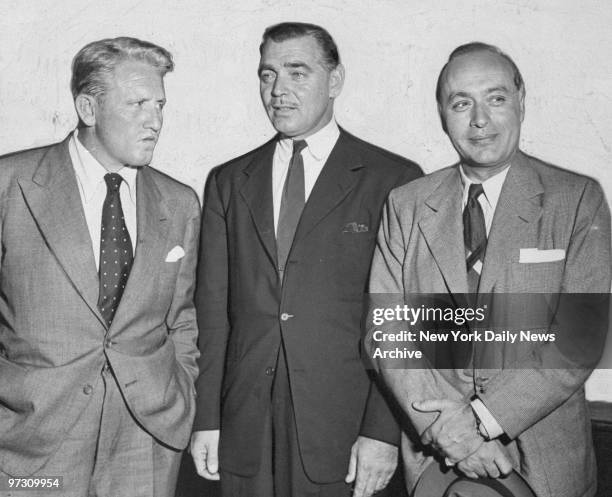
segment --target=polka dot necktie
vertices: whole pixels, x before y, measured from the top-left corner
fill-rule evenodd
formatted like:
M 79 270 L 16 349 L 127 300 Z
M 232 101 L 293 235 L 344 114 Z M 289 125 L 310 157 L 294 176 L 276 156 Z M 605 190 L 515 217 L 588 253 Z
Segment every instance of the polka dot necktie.
M 101 229 L 99 275 L 100 286 L 99 290 L 98 307 L 108 326 L 110 326 L 126 285 L 133 261 L 132 243 L 125 222 L 119 193 L 122 177 L 116 173 L 109 173 L 104 176 L 107 187 L 107 194 L 103 205 Z

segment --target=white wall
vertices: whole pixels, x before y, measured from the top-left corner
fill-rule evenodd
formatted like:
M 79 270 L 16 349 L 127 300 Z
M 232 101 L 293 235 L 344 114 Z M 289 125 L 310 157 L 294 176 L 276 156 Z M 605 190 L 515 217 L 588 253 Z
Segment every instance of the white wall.
M 260 37 L 265 26 L 285 20 L 300 20 L 324 25 L 336 38 L 347 72 L 346 86 L 337 103 L 337 121 L 359 136 L 419 162 L 429 172 L 455 161 L 456 155 L 442 131 L 436 113 L 434 90 L 437 74 L 453 47 L 475 39 L 498 45 L 515 59 L 526 81 L 527 93 L 522 149 L 556 164 L 596 177 L 612 200 L 612 4 L 606 0 L 361 0 L 172 0 L 0 0 L 0 153 L 46 144 L 63 138 L 76 123 L 69 88 L 71 58 L 87 41 L 126 34 L 157 42 L 174 52 L 177 70 L 166 78 L 168 102 L 164 129 L 153 164 L 201 192 L 209 169 L 258 145 L 274 134 L 260 105 L 256 73 Z M 612 379 L 592 383 L 592 396 L 611 389 Z

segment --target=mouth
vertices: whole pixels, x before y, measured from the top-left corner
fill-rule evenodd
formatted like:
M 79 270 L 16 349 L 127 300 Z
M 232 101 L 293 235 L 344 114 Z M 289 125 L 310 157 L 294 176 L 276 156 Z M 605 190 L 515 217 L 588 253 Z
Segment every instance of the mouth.
M 296 110 L 298 108 L 297 107 L 289 105 L 272 105 L 271 107 L 274 113 L 277 114 L 288 114 Z
M 147 136 L 149 137 L 142 138 L 140 141 L 145 143 L 148 144 L 155 145 L 157 141 L 157 137 L 153 136 Z
M 490 134 L 486 135 L 480 135 L 468 138 L 469 142 L 474 145 L 477 146 L 486 146 L 494 142 L 498 135 L 496 134 Z

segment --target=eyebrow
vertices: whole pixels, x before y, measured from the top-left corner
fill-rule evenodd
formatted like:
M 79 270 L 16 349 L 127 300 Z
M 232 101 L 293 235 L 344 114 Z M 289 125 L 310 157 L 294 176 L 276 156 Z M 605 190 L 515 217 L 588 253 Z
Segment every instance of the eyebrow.
M 292 68 L 303 68 L 307 70 L 312 70 L 311 66 L 304 62 L 298 61 L 296 62 L 288 62 L 283 64 L 283 67 Z
M 497 86 L 486 89 L 485 92 L 487 94 L 498 92 L 503 92 L 510 93 L 510 90 L 506 86 L 502 85 L 501 86 Z M 462 91 L 458 91 L 450 94 L 448 98 L 449 102 L 457 97 L 464 98 L 468 98 L 472 95 L 470 93 Z
M 302 68 L 312 72 L 312 68 L 309 64 L 300 61 L 294 62 L 286 62 L 281 66 L 285 68 L 296 69 Z M 263 64 L 258 67 L 258 74 L 261 74 L 262 71 L 267 70 L 275 71 L 275 69 L 272 65 L 268 64 Z

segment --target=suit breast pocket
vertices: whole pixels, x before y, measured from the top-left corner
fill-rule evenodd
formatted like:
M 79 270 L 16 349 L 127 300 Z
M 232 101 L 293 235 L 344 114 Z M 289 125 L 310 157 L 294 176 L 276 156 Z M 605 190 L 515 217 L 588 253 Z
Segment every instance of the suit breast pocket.
M 559 292 L 562 283 L 565 266 L 565 260 L 536 263 L 529 263 L 513 262 L 510 267 L 511 270 L 510 277 L 511 286 L 508 291 L 518 293 L 555 293 Z

